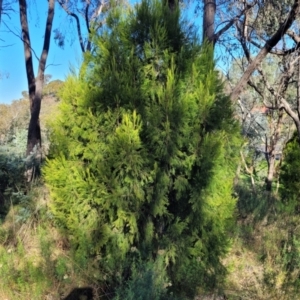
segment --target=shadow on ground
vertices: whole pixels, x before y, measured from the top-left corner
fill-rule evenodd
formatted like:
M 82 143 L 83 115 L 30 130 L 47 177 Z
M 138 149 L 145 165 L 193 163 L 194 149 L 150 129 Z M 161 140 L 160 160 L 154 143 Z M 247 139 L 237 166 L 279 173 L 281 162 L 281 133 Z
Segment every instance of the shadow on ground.
M 89 287 L 85 287 L 81 288 L 76 288 L 71 291 L 69 295 L 62 299 L 65 300 L 92 300 L 94 299 L 93 294 L 93 289 Z

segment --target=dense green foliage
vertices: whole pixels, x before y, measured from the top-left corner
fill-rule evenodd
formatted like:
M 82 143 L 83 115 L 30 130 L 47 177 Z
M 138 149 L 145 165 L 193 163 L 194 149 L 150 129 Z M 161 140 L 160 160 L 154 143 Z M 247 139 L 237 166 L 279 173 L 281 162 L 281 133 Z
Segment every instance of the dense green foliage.
M 1 117 L 0 124 L 0 218 L 5 215 L 11 203 L 18 201 L 22 194 L 26 193 L 27 187 L 24 176 L 25 166 L 25 162 L 24 155 L 26 147 L 27 131 L 24 127 L 29 112 L 27 100 L 21 98 L 20 100 L 11 102 L 11 105 L 0 105 L 0 113 Z
M 297 212 L 299 212 L 300 204 L 300 193 L 299 195 L 300 185 L 299 179 L 300 173 L 300 158 L 299 143 L 296 133 L 293 138 L 287 144 L 284 153 L 284 162 L 280 172 L 281 192 L 283 202 L 288 206 L 292 208 L 293 212 L 296 209 Z
M 220 260 L 229 247 L 228 229 L 231 225 L 236 200 L 232 196 L 232 187 L 236 158 L 236 146 L 238 142 L 237 125 L 233 119 L 229 98 L 222 95 L 222 86 L 214 66 L 212 49 L 207 46 L 200 47 L 198 39 L 186 30 L 177 10 L 172 12 L 158 1 L 143 1 L 135 10 L 124 12 L 124 7 L 113 10 L 107 20 L 107 27 L 101 36 L 95 36 L 96 51 L 86 61 L 79 76 L 68 78 L 61 93 L 60 114 L 53 124 L 52 147 L 50 157 L 44 169 L 44 176 L 52 197 L 51 209 L 59 227 L 69 236 L 76 257 L 83 265 L 92 257 L 97 257 L 97 265 L 103 272 L 102 281 L 121 282 L 131 276 L 136 261 L 155 261 L 162 259 L 170 281 L 169 288 L 170 292 L 189 298 L 194 296 L 198 286 L 212 288 L 225 272 Z
M 29 101 L 27 93 L 23 92 L 24 98 L 14 101 L 9 105 L 0 105 L 0 113 L 1 117 L 0 124 L 0 216 L 5 215 L 12 202 L 17 204 L 23 195 L 27 194 L 30 189 L 30 185 L 27 181 L 24 175 L 25 174 L 26 166 L 38 163 L 34 160 L 34 155 L 25 158 L 28 130 L 28 122 L 30 114 L 29 109 Z M 41 113 L 41 124 L 44 125 L 45 121 L 45 115 L 49 114 L 53 114 L 54 109 L 54 105 L 49 101 L 50 97 L 44 97 L 43 101 L 45 105 Z M 43 151 L 45 154 L 48 142 L 47 137 L 47 131 L 44 127 L 42 131 Z
M 12 202 L 7 200 L 11 199 L 16 198 L 22 194 L 24 194 L 27 188 L 24 176 L 25 164 L 24 159 L 20 156 L 13 152 L 14 149 L 9 147 L 4 147 L 0 145 L 0 207 L 0 218 L 5 214 L 11 203 Z

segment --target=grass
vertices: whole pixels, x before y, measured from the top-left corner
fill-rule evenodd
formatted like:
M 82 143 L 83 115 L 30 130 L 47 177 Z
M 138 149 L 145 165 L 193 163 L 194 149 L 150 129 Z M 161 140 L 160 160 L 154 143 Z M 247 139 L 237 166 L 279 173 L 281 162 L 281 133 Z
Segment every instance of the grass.
M 63 299 L 76 288 L 93 287 L 95 299 L 109 299 L 105 296 L 100 298 L 106 291 L 105 287 L 99 287 L 99 283 L 105 277 L 99 269 L 97 257 L 89 258 L 83 264 L 80 258 L 74 255 L 67 237 L 58 230 L 48 206 L 50 199 L 48 192 L 42 181 L 38 180 L 24 192 L 20 191 L 12 191 L 4 195 L 7 208 L 0 221 L 0 299 L 19 300 Z M 258 195 L 252 194 L 250 198 L 248 190 L 240 190 L 239 217 L 235 231 L 232 235 L 232 246 L 230 251 L 223 261 L 228 271 L 224 286 L 220 286 L 220 291 L 224 292 L 229 300 L 281 300 L 300 299 L 300 221 L 299 214 L 291 207 L 280 203 L 280 199 L 275 198 L 270 200 L 262 193 Z M 214 294 L 198 296 L 198 300 L 204 300 L 218 299 L 218 291 Z
M 91 281 L 85 270 L 76 271 L 76 263 L 73 258 L 66 239 L 62 236 L 54 225 L 52 217 L 48 210 L 47 205 L 49 200 L 47 190 L 42 184 L 39 184 L 32 189 L 30 197 L 25 201 L 11 206 L 0 227 L 0 299 L 21 300 L 62 299 L 60 297 L 65 297 L 73 288 L 78 287 L 87 286 Z
M 99 278 L 103 277 L 97 266 L 97 258 L 91 258 L 85 266 L 81 266 L 72 252 L 69 245 L 68 239 L 61 234 L 56 227 L 52 216 L 48 209 L 49 197 L 46 187 L 40 181 L 23 200 L 16 204 L 12 204 L 5 218 L 0 226 L 0 299 L 22 300 L 60 299 L 67 296 L 73 289 L 88 286 L 96 287 Z M 247 218 L 242 218 L 238 222 L 231 249 L 223 262 L 229 272 L 224 284 L 221 288 L 230 300 L 278 300 L 300 299 L 297 287 L 300 275 L 300 235 L 300 221 L 297 215 L 292 216 L 282 213 L 274 216 L 273 210 L 261 220 L 257 220 L 253 215 L 249 214 Z M 204 295 L 196 299 L 212 299 L 217 295 Z M 95 299 L 101 299 L 101 290 L 100 287 Z

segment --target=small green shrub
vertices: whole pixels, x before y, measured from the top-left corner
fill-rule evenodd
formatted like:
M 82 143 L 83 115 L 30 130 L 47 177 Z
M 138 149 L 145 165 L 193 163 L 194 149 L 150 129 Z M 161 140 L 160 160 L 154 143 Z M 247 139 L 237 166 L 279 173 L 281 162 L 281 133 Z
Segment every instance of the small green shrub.
M 292 213 L 294 212 L 298 214 L 300 213 L 300 180 L 299 182 L 300 174 L 300 146 L 299 141 L 296 135 L 287 144 L 284 151 L 284 159 L 280 173 L 280 181 L 281 185 L 280 188 L 280 192 L 282 199 L 281 205 L 280 207 L 281 211 L 291 212 Z
M 123 282 L 116 292 L 116 296 L 112 300 L 165 300 L 170 299 L 174 300 L 177 298 L 172 295 L 168 295 L 167 291 L 171 284 L 170 280 L 168 279 L 164 264 L 161 258 L 156 260 L 156 262 L 145 262 L 139 261 L 132 265 L 132 274 L 130 280 Z
M 59 256 L 56 261 L 55 264 L 55 275 L 58 280 L 63 280 L 65 275 L 68 273 L 67 259 L 65 257 Z

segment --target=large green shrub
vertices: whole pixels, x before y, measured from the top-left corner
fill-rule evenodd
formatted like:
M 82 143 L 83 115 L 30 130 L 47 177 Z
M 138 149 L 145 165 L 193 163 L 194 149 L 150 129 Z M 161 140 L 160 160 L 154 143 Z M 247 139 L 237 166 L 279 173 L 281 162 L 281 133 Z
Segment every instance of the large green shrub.
M 182 297 L 192 298 L 198 287 L 214 287 L 218 278 L 224 276 L 224 269 L 219 259 L 225 254 L 229 244 L 228 231 L 231 225 L 235 203 L 231 193 L 236 159 L 237 127 L 232 117 L 230 100 L 222 94 L 222 87 L 217 73 L 214 69 L 213 52 L 209 46 L 200 47 L 198 39 L 185 29 L 178 10 L 172 11 L 158 1 L 143 1 L 133 10 L 126 10 L 122 7 L 112 10 L 107 19 L 107 26 L 102 35 L 95 37 L 96 51 L 86 59 L 79 76 L 67 78 L 61 93 L 60 116 L 53 122 L 52 147 L 50 157 L 44 169 L 44 176 L 52 197 L 51 209 L 60 227 L 68 236 L 81 263 L 87 263 L 89 258 L 95 257 L 103 273 L 103 279 L 111 283 L 130 278 L 134 261 L 156 261 L 158 257 L 162 259 L 170 281 L 169 290 Z

